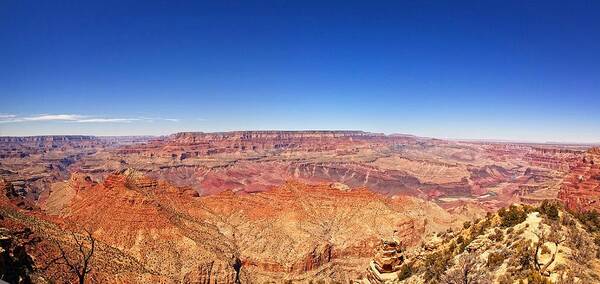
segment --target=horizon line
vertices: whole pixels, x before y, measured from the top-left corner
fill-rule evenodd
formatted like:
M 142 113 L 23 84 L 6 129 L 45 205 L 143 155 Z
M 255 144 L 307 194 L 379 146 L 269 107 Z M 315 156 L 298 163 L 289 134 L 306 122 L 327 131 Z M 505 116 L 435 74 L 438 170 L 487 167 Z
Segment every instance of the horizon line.
M 207 133 L 205 134 L 218 133 L 245 132 L 255 131 L 257 132 L 280 131 L 293 132 L 312 131 L 335 132 L 354 131 L 375 134 L 381 134 L 387 137 L 397 135 L 412 136 L 418 138 L 443 140 L 456 142 L 481 143 L 506 143 L 529 144 L 565 145 L 577 145 L 584 146 L 591 145 L 593 146 L 600 145 L 600 141 L 594 142 L 542 141 L 494 138 L 467 138 L 445 137 L 440 137 L 424 136 L 406 133 L 392 132 L 388 133 L 384 132 L 375 132 L 363 130 L 343 130 L 339 129 L 335 130 L 331 129 L 326 130 L 324 129 L 319 130 L 315 129 L 292 130 L 278 129 L 247 129 L 243 130 L 210 131 L 179 131 L 166 134 L 153 135 L 153 134 L 120 135 L 106 135 L 84 134 L 54 134 L 32 135 L 0 135 L 0 138 L 7 138 L 11 137 L 15 138 L 38 137 L 51 137 L 56 136 L 61 137 L 74 136 L 107 137 L 162 137 L 182 133 Z

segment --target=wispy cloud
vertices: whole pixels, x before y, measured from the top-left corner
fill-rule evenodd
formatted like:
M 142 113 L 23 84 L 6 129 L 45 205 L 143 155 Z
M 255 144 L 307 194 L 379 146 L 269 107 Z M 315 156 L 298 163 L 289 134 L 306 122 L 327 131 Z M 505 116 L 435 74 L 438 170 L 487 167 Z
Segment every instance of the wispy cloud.
M 25 116 L 21 116 L 10 114 L 0 114 L 0 123 L 9 123 L 32 122 L 48 122 L 55 121 L 62 122 L 85 123 L 129 123 L 137 121 L 143 121 L 147 122 L 160 121 L 178 122 L 180 119 L 170 118 L 157 118 L 143 117 L 125 118 L 105 117 L 89 115 L 71 114 L 44 114 Z
M 76 121 L 84 118 L 85 116 L 80 115 L 66 114 L 57 114 L 53 115 L 46 114 L 42 115 L 33 116 L 25 117 L 20 118 L 24 121 Z
M 139 121 L 143 120 L 145 119 L 133 118 L 88 118 L 86 119 L 81 119 L 75 120 L 72 122 L 85 123 L 102 123 L 119 122 L 130 123 L 128 122 Z

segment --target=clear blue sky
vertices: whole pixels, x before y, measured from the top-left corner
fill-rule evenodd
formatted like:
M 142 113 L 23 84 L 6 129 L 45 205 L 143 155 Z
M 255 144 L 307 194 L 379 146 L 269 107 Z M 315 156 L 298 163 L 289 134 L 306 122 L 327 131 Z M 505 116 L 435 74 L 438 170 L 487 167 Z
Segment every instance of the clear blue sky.
M 213 131 L 247 129 L 354 129 L 390 133 L 406 133 L 444 138 L 475 138 L 544 141 L 600 142 L 600 1 L 280 1 L 37 1 L 7 0 L 0 2 L 0 135 L 73 134 L 120 135 L 139 134 L 165 134 L 181 131 Z

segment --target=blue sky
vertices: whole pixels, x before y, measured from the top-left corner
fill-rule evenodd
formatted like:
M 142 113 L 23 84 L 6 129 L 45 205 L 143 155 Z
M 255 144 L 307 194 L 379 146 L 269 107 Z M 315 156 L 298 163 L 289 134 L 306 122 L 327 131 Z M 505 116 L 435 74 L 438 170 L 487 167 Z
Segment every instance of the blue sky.
M 350 1 L 155 1 L 9 1 L 0 3 L 0 135 L 77 134 L 114 135 L 158 135 L 184 131 L 215 131 L 249 129 L 354 129 L 390 133 L 405 133 L 444 138 L 495 139 L 530 141 L 600 142 L 600 2 L 596 1 Z

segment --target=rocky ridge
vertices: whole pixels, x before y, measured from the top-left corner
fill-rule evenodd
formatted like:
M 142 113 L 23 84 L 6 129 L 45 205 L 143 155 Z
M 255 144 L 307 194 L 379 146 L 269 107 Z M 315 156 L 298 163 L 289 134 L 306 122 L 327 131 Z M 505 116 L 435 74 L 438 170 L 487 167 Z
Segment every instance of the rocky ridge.
M 362 283 L 528 283 L 595 283 L 600 281 L 600 245 L 597 228 L 584 223 L 574 215 L 562 209 L 561 204 L 545 201 L 539 207 L 521 206 L 512 206 L 472 222 L 466 222 L 461 230 L 449 230 L 445 232 L 431 235 L 418 247 L 413 248 L 402 254 L 399 265 L 381 270 L 376 256 L 367 270 L 370 276 L 361 280 Z

